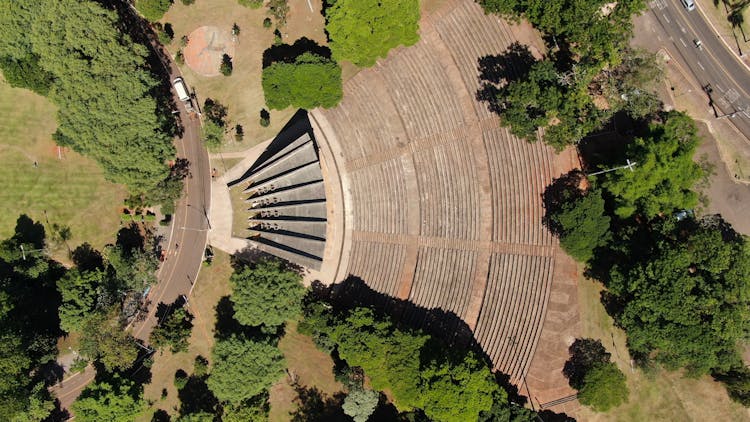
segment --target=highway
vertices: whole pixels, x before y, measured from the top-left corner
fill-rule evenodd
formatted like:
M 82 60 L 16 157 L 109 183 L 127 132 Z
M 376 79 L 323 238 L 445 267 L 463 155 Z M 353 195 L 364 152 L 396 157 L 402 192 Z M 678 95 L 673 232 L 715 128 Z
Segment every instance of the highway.
M 672 58 L 692 74 L 700 89 L 704 89 L 707 107 L 712 106 L 716 118 L 729 120 L 746 138 L 750 140 L 750 95 L 747 89 L 750 79 L 750 72 L 735 54 L 729 50 L 709 24 L 706 18 L 699 9 L 699 4 L 693 11 L 688 11 L 679 0 L 654 0 L 649 3 L 649 12 L 655 23 L 651 27 L 652 34 L 648 34 L 647 45 L 655 50 L 662 48 L 666 49 Z M 642 38 L 645 34 L 636 34 Z

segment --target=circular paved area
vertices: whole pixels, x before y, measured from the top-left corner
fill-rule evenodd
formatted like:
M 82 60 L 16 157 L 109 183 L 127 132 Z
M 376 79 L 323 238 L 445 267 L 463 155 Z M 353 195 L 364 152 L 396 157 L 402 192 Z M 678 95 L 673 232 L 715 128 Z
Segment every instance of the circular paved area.
M 205 76 L 216 76 L 220 74 L 219 69 L 224 53 L 234 58 L 235 50 L 235 44 L 232 36 L 228 30 L 223 30 L 213 26 L 204 26 L 196 29 L 188 35 L 189 41 L 183 52 L 186 64 L 194 71 L 199 74 Z

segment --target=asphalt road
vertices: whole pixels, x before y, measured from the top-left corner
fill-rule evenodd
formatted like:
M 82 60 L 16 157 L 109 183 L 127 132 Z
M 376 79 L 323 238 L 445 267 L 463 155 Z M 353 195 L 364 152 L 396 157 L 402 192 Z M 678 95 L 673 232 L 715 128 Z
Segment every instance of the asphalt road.
M 182 137 L 175 140 L 176 154 L 178 158 L 186 158 L 190 164 L 190 176 L 186 179 L 185 190 L 175 209 L 169 238 L 163 248 L 166 252 L 166 258 L 157 273 L 158 283 L 150 292 L 148 299 L 151 303 L 146 318 L 132 325 L 132 334 L 147 343 L 149 335 L 157 322 L 155 314 L 159 302 L 170 304 L 182 295 L 189 296 L 192 290 L 202 263 L 207 240 L 207 233 L 210 228 L 209 218 L 211 179 L 209 159 L 208 154 L 200 139 L 201 127 L 200 120 L 196 114 L 188 112 L 173 91 L 174 102 L 178 105 L 181 122 L 184 128 Z M 67 409 L 75 400 L 83 389 L 94 379 L 95 371 L 91 366 L 84 371 L 67 378 L 50 389 L 60 402 L 62 408 Z M 169 72 L 171 81 L 182 74 L 167 56 L 162 61 Z M 158 51 L 163 51 L 159 45 L 155 43 L 151 46 Z
M 750 139 L 750 95 L 748 89 L 750 82 L 750 72 L 735 54 L 728 49 L 708 23 L 698 8 L 688 12 L 679 0 L 653 0 L 649 4 L 651 14 L 655 22 L 651 29 L 654 33 L 648 39 L 648 44 L 656 49 L 664 47 L 673 59 L 678 61 L 683 68 L 690 71 L 701 88 L 706 88 L 706 107 L 713 107 L 715 118 L 729 119 L 746 138 Z M 700 47 L 696 46 L 696 41 L 700 41 Z

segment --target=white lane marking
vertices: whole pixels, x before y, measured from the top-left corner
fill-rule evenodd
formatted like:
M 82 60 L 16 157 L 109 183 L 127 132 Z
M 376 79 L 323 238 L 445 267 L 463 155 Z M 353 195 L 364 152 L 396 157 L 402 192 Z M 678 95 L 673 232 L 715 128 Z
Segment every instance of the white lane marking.
M 703 65 L 699 62 L 697 62 L 698 66 L 703 70 L 705 71 L 705 69 Z
M 720 92 L 724 92 L 724 89 L 719 86 L 718 84 L 714 84 L 714 85 Z
M 681 38 L 679 39 L 681 43 L 682 43 L 684 47 L 687 47 L 687 45 L 683 39 Z
M 682 33 L 686 34 L 686 31 L 684 27 L 680 26 L 680 29 Z
M 664 14 L 662 15 L 664 19 L 667 23 L 671 23 L 671 22 L 667 16 L 665 15 L 667 14 Z

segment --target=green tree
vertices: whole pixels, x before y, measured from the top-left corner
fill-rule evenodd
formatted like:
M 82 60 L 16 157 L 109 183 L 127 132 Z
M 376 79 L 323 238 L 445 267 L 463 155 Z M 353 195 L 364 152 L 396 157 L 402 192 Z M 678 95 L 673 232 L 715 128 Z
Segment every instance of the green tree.
M 127 250 L 121 246 L 117 245 L 115 246 L 106 246 L 105 251 L 106 259 L 112 273 L 112 279 L 115 285 L 115 289 L 121 291 L 142 291 L 148 286 L 156 284 L 156 277 L 155 273 L 159 265 L 158 260 L 154 254 L 137 248 L 131 250 Z
M 658 235 L 648 253 L 635 262 L 622 262 L 612 267 L 607 287 L 621 310 L 614 315 L 616 323 L 627 331 L 629 348 L 637 356 L 648 357 L 664 364 L 670 369 L 687 368 L 689 374 L 698 375 L 729 370 L 737 358 L 737 344 L 750 330 L 750 248 L 745 240 L 720 219 L 705 219 L 697 223 L 690 220 L 676 228 L 672 217 L 648 229 Z
M 284 27 L 287 22 L 287 15 L 290 9 L 288 4 L 288 0 L 269 0 L 267 5 L 268 9 L 268 13 L 274 18 L 278 27 Z
M 152 22 L 159 21 L 169 9 L 172 3 L 172 0 L 135 0 L 135 6 L 139 13 L 148 20 Z
M 297 108 L 310 109 L 318 107 L 330 108 L 338 104 L 343 96 L 342 90 L 341 67 L 335 62 L 327 58 L 311 53 L 304 53 L 295 59 L 294 63 L 276 62 L 263 69 L 262 82 L 266 104 L 272 109 L 280 110 L 292 106 Z
M 268 391 L 243 401 L 238 404 L 230 404 L 224 407 L 221 417 L 222 422 L 267 422 L 270 409 L 268 398 Z
M 243 6 L 248 7 L 252 9 L 257 9 L 263 6 L 263 0 L 238 0 L 238 3 Z
M 207 120 L 204 124 L 202 128 L 202 132 L 201 137 L 206 146 L 210 148 L 217 148 L 223 143 L 224 135 L 224 128 L 214 123 L 213 121 Z
M 77 420 L 96 422 L 106 421 L 119 422 L 131 422 L 147 410 L 147 403 L 143 400 L 141 387 L 134 383 L 117 375 L 113 375 L 111 379 L 95 382 L 84 389 L 79 398 L 73 403 L 72 408 Z
M 229 76 L 232 74 L 233 70 L 233 64 L 232 59 L 229 55 L 225 54 L 222 56 L 222 60 L 220 66 L 220 73 L 225 76 Z
M 360 67 L 371 67 L 379 57 L 386 57 L 390 49 L 400 45 L 409 46 L 413 45 L 419 40 L 418 27 L 420 16 L 419 4 L 417 0 L 338 0 L 327 2 L 331 5 L 325 10 L 326 18 L 326 30 L 329 35 L 333 57 L 338 61 L 347 60 Z
M 594 249 L 607 243 L 609 235 L 610 217 L 605 215 L 604 202 L 600 191 L 594 190 L 577 199 L 566 202 L 560 209 L 555 211 L 551 218 L 560 236 L 560 244 L 567 253 L 580 262 L 586 262 L 594 256 Z
M 714 375 L 714 378 L 724 383 L 725 386 L 730 397 L 735 401 L 747 407 L 750 407 L 750 368 L 739 361 L 738 364 L 727 371 Z
M 449 348 L 439 341 L 426 335 L 420 331 L 404 331 L 395 327 L 390 320 L 377 316 L 368 308 L 356 308 L 339 316 L 327 314 L 326 307 L 318 305 L 309 306 L 306 321 L 301 326 L 302 332 L 312 333 L 316 341 L 324 343 L 330 341 L 336 348 L 340 357 L 351 366 L 361 367 L 369 379 L 374 390 L 389 390 L 397 407 L 402 410 L 423 409 L 426 416 L 434 420 L 449 421 L 476 420 L 481 413 L 491 410 L 494 397 L 507 403 L 505 392 L 498 386 L 489 367 L 472 352 Z
M 6 81 L 13 87 L 26 88 L 31 90 L 41 95 L 48 95 L 54 81 L 53 76 L 40 67 L 38 57 L 33 55 L 18 58 L 9 56 L 0 57 L 0 68 Z
M 99 269 L 87 271 L 81 271 L 77 269 L 70 269 L 57 283 L 57 287 L 62 297 L 62 302 L 59 309 L 60 327 L 68 333 L 73 332 L 80 331 L 86 319 L 97 308 L 97 300 L 100 296 L 106 283 L 106 275 L 103 271 Z
M 626 218 L 638 212 L 650 218 L 662 213 L 671 213 L 676 209 L 691 209 L 697 204 L 698 196 L 691 188 L 702 177 L 702 171 L 699 165 L 693 161 L 693 155 L 698 143 L 697 130 L 691 118 L 682 112 L 669 112 L 663 125 L 655 124 L 651 125 L 647 136 L 632 143 L 628 147 L 625 155 L 632 161 L 637 163 L 632 171 L 620 171 L 607 173 L 603 178 L 602 187 L 615 197 L 615 214 L 621 218 Z
M 377 406 L 379 399 L 379 395 L 376 391 L 364 389 L 355 389 L 346 396 L 342 407 L 345 414 L 353 418 L 355 422 L 366 422 L 372 414 Z
M 126 184 L 132 192 L 142 192 L 153 186 L 167 175 L 167 159 L 174 155 L 168 108 L 163 104 L 159 106 L 154 95 L 157 83 L 146 66 L 147 49 L 119 31 L 122 26 L 115 12 L 104 9 L 95 1 L 61 0 L 0 0 L 0 33 L 4 41 L 0 47 L 0 57 L 9 56 L 19 61 L 29 57 L 37 57 L 39 67 L 53 79 L 54 89 L 50 90 L 50 98 L 58 107 L 58 129 L 54 136 L 56 142 L 92 158 L 100 164 L 109 180 Z
M 158 349 L 169 347 L 172 353 L 185 352 L 188 348 L 188 342 L 193 326 L 192 322 L 193 316 L 183 308 L 181 307 L 174 310 L 161 321 L 153 330 L 150 336 L 150 341 L 153 346 Z
M 100 311 L 90 316 L 83 326 L 80 344 L 80 353 L 87 358 L 100 361 L 109 372 L 117 369 L 126 369 L 130 367 L 138 355 L 138 347 L 134 338 L 126 332 L 119 320 L 119 310 L 114 307 L 107 311 Z
M 578 394 L 578 399 L 580 403 L 590 407 L 597 412 L 605 412 L 627 401 L 629 393 L 625 380 L 625 376 L 613 362 L 596 364 L 586 375 L 583 381 L 583 385 Z
M 234 305 L 234 317 L 241 324 L 249 326 L 258 326 L 263 325 L 270 328 L 282 325 L 288 320 L 295 318 L 301 314 L 301 300 L 305 293 L 304 289 L 301 283 L 301 276 L 296 272 L 286 268 L 279 260 L 269 259 L 263 260 L 252 266 L 245 266 L 231 275 L 230 282 L 233 288 L 231 299 Z
M 213 349 L 213 359 L 214 365 L 206 382 L 209 388 L 220 401 L 236 404 L 262 393 L 277 381 L 283 374 L 285 363 L 282 353 L 276 346 L 267 342 L 248 339 L 234 335 L 224 339 L 218 338 Z

